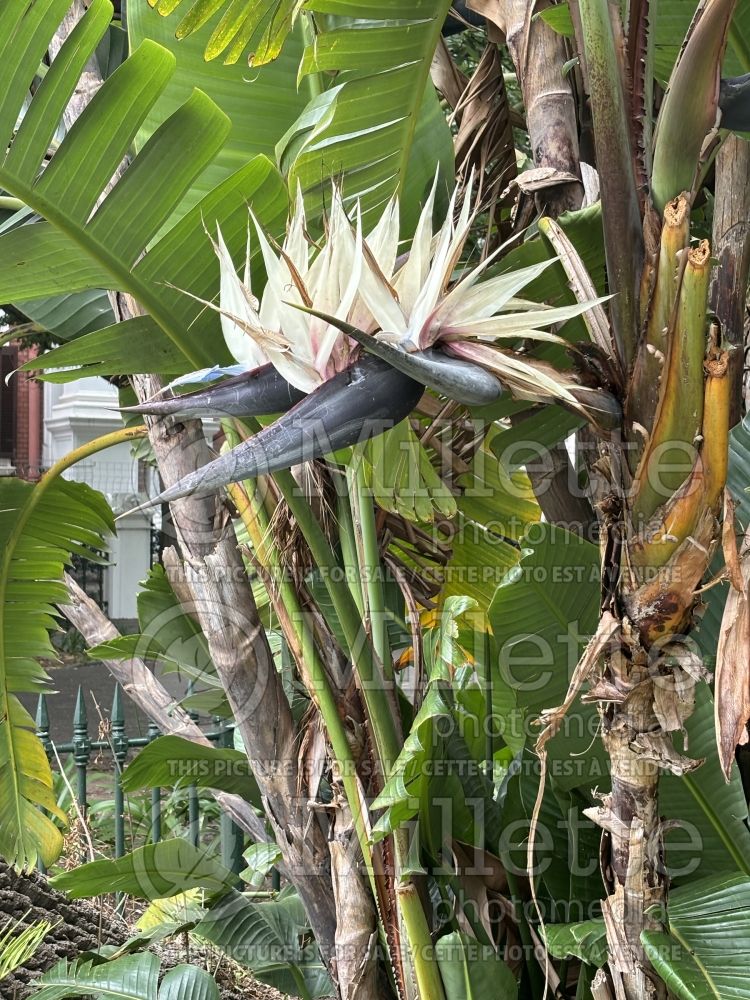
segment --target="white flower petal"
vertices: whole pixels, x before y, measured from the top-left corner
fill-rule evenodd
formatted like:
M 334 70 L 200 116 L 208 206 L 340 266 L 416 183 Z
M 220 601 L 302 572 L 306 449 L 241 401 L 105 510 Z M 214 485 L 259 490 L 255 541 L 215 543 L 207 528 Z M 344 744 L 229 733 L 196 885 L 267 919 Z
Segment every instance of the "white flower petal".
M 411 312 L 428 275 L 433 252 L 433 221 L 434 205 L 439 173 L 436 172 L 431 190 L 420 216 L 407 260 L 395 277 L 394 284 L 404 313 L 408 316 Z
M 261 326 L 257 310 L 257 302 L 252 295 L 248 285 L 244 285 L 237 276 L 233 262 L 219 227 L 217 225 L 217 242 L 214 244 L 220 265 L 220 321 L 225 342 L 234 359 L 248 368 L 254 368 L 266 363 L 268 359 L 266 354 L 253 335 L 246 330 Z M 243 326 L 226 314 L 229 313 L 244 320 Z
M 476 275 L 472 274 L 458 283 L 444 298 L 435 311 L 431 321 L 438 328 L 447 325 L 454 327 L 475 319 L 481 319 L 501 311 L 517 292 L 544 272 L 557 258 L 553 258 L 527 267 L 491 278 L 476 285 Z

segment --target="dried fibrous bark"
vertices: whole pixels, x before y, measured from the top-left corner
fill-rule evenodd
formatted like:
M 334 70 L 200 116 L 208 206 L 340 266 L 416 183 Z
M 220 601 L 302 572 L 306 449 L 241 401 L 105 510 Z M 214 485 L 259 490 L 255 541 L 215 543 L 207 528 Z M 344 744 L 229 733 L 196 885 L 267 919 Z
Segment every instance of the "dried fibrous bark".
M 105 944 L 120 944 L 128 937 L 128 928 L 109 908 L 106 915 L 95 905 L 80 901 L 72 902 L 63 894 L 52 889 L 43 876 L 35 873 L 20 873 L 0 859 L 0 927 L 9 920 L 20 921 L 23 927 L 46 919 L 54 925 L 32 957 L 21 967 L 0 983 L 0 996 L 9 1000 L 24 1000 L 31 992 L 30 984 L 44 971 L 62 959 L 74 960 L 82 953 Z
M 482 14 L 500 30 L 505 37 L 521 86 L 534 163 L 535 167 L 550 167 L 562 173 L 580 177 L 580 157 L 575 101 L 569 76 L 563 75 L 563 67 L 568 57 L 565 39 L 546 24 L 545 20 L 532 17 L 539 8 L 522 0 L 470 0 L 469 7 Z M 537 205 L 550 215 L 556 216 L 565 211 L 579 208 L 583 200 L 583 186 L 581 181 L 554 183 L 537 194 Z
M 748 724 L 750 720 L 750 527 L 745 535 L 742 554 L 736 552 L 734 534 L 734 521 L 730 513 L 724 536 L 729 535 L 725 543 L 726 560 L 729 568 L 729 590 L 723 614 L 717 650 L 714 690 L 716 733 L 719 758 L 725 777 L 729 780 L 737 746 L 748 743 Z

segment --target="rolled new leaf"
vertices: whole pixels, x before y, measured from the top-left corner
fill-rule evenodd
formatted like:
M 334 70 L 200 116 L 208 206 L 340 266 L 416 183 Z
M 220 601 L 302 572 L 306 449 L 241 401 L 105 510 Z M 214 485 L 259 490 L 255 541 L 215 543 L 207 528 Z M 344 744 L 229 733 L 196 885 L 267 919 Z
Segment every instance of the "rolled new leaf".
M 410 353 L 402 350 L 335 317 L 309 308 L 303 310 L 333 325 L 363 346 L 368 353 L 382 359 L 394 368 L 442 395 L 468 406 L 488 405 L 498 399 L 502 392 L 501 382 L 479 365 L 447 356 L 441 350 L 429 349 Z
M 136 405 L 120 408 L 124 411 L 158 417 L 169 415 L 184 418 L 199 418 L 207 416 L 229 416 L 248 417 L 285 412 L 305 398 L 305 394 L 288 383 L 270 363 L 261 367 L 226 380 L 216 385 L 174 397 L 150 400 Z
M 667 91 L 660 109 L 655 132 L 651 185 L 651 197 L 657 212 L 662 213 L 667 203 L 683 191 L 692 191 L 704 142 L 710 130 L 716 126 L 720 94 L 720 70 L 731 20 L 737 5 L 737 0 L 701 0 L 682 49 L 671 75 Z
M 315 390 L 276 421 L 234 449 L 180 480 L 171 487 L 128 513 L 185 497 L 210 494 L 229 484 L 286 469 L 294 465 L 317 458 L 381 434 L 407 416 L 414 408 L 423 394 L 423 386 L 376 357 L 364 356 Z

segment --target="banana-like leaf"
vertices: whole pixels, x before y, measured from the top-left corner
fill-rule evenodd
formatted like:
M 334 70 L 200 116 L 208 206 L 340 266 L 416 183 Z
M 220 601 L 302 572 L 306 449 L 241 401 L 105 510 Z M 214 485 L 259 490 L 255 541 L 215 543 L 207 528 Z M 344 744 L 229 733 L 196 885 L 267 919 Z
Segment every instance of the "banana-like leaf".
M 453 179 L 451 134 L 429 78 L 430 65 L 451 0 L 349 0 L 343 5 L 336 0 L 309 0 L 305 8 L 320 16 L 323 27 L 303 56 L 299 75 L 337 73 L 336 84 L 313 100 L 277 147 L 278 161 L 294 187 L 299 181 L 308 201 L 317 207 L 328 203 L 330 176 L 345 175 L 344 198 L 349 203 L 360 197 L 365 220 L 374 223 L 393 193 L 401 193 L 403 234 L 412 233 L 426 188 L 434 178 L 436 162 L 440 164 L 443 192 Z M 326 27 L 326 15 L 345 15 L 336 19 L 335 26 Z
M 115 321 L 107 292 L 101 289 L 88 289 L 78 292 L 25 301 L 20 309 L 28 319 L 51 334 L 56 341 L 66 342 L 109 326 Z
M 135 49 L 146 40 L 157 42 L 172 53 L 176 61 L 176 69 L 158 103 L 150 109 L 136 137 L 135 146 L 139 150 L 166 118 L 188 99 L 194 87 L 200 87 L 231 120 L 231 130 L 224 146 L 196 179 L 178 211 L 182 213 L 255 155 L 262 154 L 273 159 L 276 144 L 301 113 L 312 95 L 306 81 L 298 88 L 295 81 L 303 47 L 300 33 L 296 31 L 289 37 L 281 53 L 272 63 L 249 73 L 245 64 L 227 65 L 220 61 L 206 62 L 203 52 L 218 21 L 216 16 L 194 34 L 179 40 L 174 36 L 183 11 L 174 11 L 166 17 L 161 4 L 162 17 L 143 0 L 139 0 L 128 7 L 127 22 L 131 49 Z M 212 228 L 213 220 L 206 217 L 206 224 Z
M 549 924 L 544 927 L 544 940 L 552 957 L 562 959 L 573 957 L 600 968 L 607 962 L 606 934 L 603 918 L 597 918 L 570 924 Z
M 146 951 L 106 961 L 78 960 L 71 963 L 64 959 L 42 976 L 38 983 L 42 990 L 34 995 L 41 1000 L 62 1000 L 67 997 L 97 997 L 101 1000 L 219 1000 L 220 994 L 215 980 L 208 972 L 194 965 L 178 965 L 168 971 L 158 987 L 160 959 Z
M 158 958 L 149 952 L 126 956 L 111 962 L 94 962 L 90 960 L 80 960 L 68 962 L 65 958 L 43 975 L 38 982 L 41 989 L 35 996 L 35 1000 L 61 1000 L 68 997 L 94 996 L 106 1000 L 157 1000 L 158 977 L 160 964 Z
M 188 38 L 197 32 L 205 60 L 212 60 L 223 54 L 225 64 L 235 64 L 249 47 L 254 48 L 248 59 L 254 68 L 262 66 L 278 57 L 292 29 L 303 0 L 186 0 L 148 0 L 148 4 L 164 17 L 168 17 L 179 8 L 180 17 L 172 27 L 179 39 Z M 204 27 L 211 20 L 208 30 Z
M 678 56 L 681 44 L 689 27 L 697 6 L 696 0 L 659 0 L 656 9 L 656 26 L 654 56 L 654 74 L 661 83 L 667 83 Z M 722 69 L 722 76 L 736 76 L 750 71 L 750 5 L 744 2 L 739 2 L 730 28 L 728 45 Z
M 534 718 L 544 710 L 562 703 L 573 671 L 589 637 L 596 628 L 599 604 L 599 548 L 557 526 L 538 524 L 529 528 L 529 539 L 520 540 L 523 554 L 519 565 L 511 570 L 497 588 L 489 610 L 490 622 L 499 653 L 497 674 L 493 679 L 493 693 L 507 692 L 515 703 L 514 711 L 506 720 L 506 730 L 523 742 L 524 718 Z M 604 754 L 598 741 L 592 742 L 598 718 L 594 707 L 576 705 L 574 725 L 551 740 L 547 750 L 561 765 L 556 776 L 560 788 L 569 788 L 598 782 L 606 772 Z
M 113 892 L 123 892 L 140 899 L 163 899 L 199 886 L 214 895 L 225 891 L 236 882 L 236 877 L 205 850 L 200 850 L 181 837 L 146 845 L 121 858 L 113 860 L 97 860 L 57 875 L 51 881 L 55 888 L 66 892 L 74 899 L 85 898 Z
M 668 926 L 664 932 L 644 931 L 641 936 L 647 956 L 676 1000 L 748 1000 L 750 996 L 750 982 L 747 972 L 750 961 L 750 877 L 746 874 L 735 873 L 724 876 L 714 876 L 694 882 L 670 893 L 668 908 Z
M 5 233 L 0 239 L 0 271 L 5 274 L 7 261 L 24 259 L 25 287 L 17 300 L 70 291 L 71 283 L 60 278 L 57 260 L 65 261 L 70 273 L 81 267 L 85 275 L 72 284 L 78 289 L 104 287 L 127 290 L 149 313 L 154 343 L 170 340 L 185 356 L 184 370 L 229 359 L 219 334 L 218 320 L 176 289 L 188 288 L 196 294 L 212 296 L 216 283 L 216 260 L 202 222 L 219 220 L 236 254 L 245 245 L 246 229 L 245 203 L 250 202 L 272 230 L 286 212 L 286 194 L 280 178 L 266 158 L 257 158 L 230 176 L 181 219 L 155 245 L 151 244 L 224 144 L 231 126 L 227 116 L 198 89 L 158 127 L 109 193 L 101 200 L 110 180 L 175 71 L 175 59 L 168 51 L 148 39 L 111 74 L 44 167 L 48 146 L 86 62 L 107 29 L 113 11 L 109 0 L 95 0 L 66 42 L 26 108 L 19 128 L 13 133 L 36 69 L 68 8 L 62 0 L 9 1 L 1 10 L 0 79 L 4 99 L 0 117 L 0 147 L 9 149 L 0 164 L 0 185 L 48 221 Z M 46 255 L 46 267 L 35 259 L 39 250 Z M 22 242 L 35 241 L 34 250 L 21 247 Z
M 158 1000 L 219 1000 L 220 994 L 216 981 L 208 972 L 196 966 L 187 964 L 181 964 L 169 970 L 164 977 L 159 988 Z
M 438 939 L 435 945 L 435 953 L 446 994 L 452 1000 L 482 1000 L 488 996 L 499 1000 L 516 1000 L 518 993 L 518 985 L 512 972 L 493 947 L 483 945 L 461 932 L 455 931 Z
M 285 892 L 274 900 L 256 902 L 233 890 L 214 904 L 193 933 L 213 944 L 231 958 L 250 969 L 257 979 L 293 996 L 300 996 L 300 979 L 304 982 L 307 995 L 314 998 L 331 995 L 334 991 L 317 949 L 304 945 L 304 938 L 309 935 L 309 924 L 299 897 L 295 893 Z
M 537 876 L 537 892 L 550 922 L 563 920 L 572 913 L 592 912 L 602 893 L 599 870 L 600 831 L 582 812 L 592 804 L 590 798 L 579 789 L 562 790 L 556 782 L 548 781 L 544 791 L 535 841 L 534 866 Z M 517 874 L 526 873 L 528 842 L 539 786 L 537 758 L 527 746 L 511 767 L 505 788 L 502 818 L 504 837 L 497 851 L 505 864 L 516 869 Z M 560 859 L 567 859 L 568 864 L 560 864 Z
M 132 792 L 145 788 L 164 787 L 181 787 L 192 784 L 201 787 L 216 789 L 243 796 L 247 800 L 260 804 L 258 790 L 246 754 L 230 748 L 207 747 L 174 735 L 168 735 L 159 738 L 144 747 L 123 773 L 122 783 L 125 791 Z
M 68 599 L 62 575 L 73 553 L 85 556 L 105 546 L 104 538 L 114 530 L 112 514 L 102 495 L 83 484 L 56 479 L 33 509 L 29 505 L 34 485 L 17 479 L 5 479 L 0 482 L 0 702 L 0 854 L 13 864 L 34 866 L 40 858 L 49 867 L 62 850 L 62 836 L 56 824 L 39 807 L 65 822 L 65 816 L 57 805 L 50 768 L 43 748 L 34 731 L 34 722 L 17 697 L 19 692 L 40 692 L 49 680 L 36 658 L 55 658 L 48 632 L 57 628 L 54 604 Z
M 50 920 L 38 920 L 26 925 L 22 920 L 9 919 L 0 932 L 0 982 L 16 969 L 26 964 L 36 952 L 44 939 L 54 925 Z
M 369 441 L 365 447 L 365 473 L 366 481 L 378 506 L 398 514 L 410 521 L 428 523 L 434 522 L 436 516 L 447 518 L 454 516 L 457 508 L 454 498 L 434 467 L 427 452 L 420 442 L 407 419 L 402 421 L 384 434 Z

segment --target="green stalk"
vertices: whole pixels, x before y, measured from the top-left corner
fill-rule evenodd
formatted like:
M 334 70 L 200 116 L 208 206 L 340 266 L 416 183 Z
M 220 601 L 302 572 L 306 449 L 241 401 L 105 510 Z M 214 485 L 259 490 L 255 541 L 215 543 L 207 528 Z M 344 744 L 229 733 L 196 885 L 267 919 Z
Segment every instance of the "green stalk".
M 661 106 L 655 130 L 651 196 L 656 210 L 661 215 L 667 203 L 684 191 L 692 192 L 704 140 L 715 124 L 719 93 L 719 72 L 726 46 L 729 27 L 738 0 L 704 0 L 696 13 L 686 44 L 671 74 L 668 89 Z
M 356 451 L 354 460 L 346 471 L 354 526 L 354 535 L 357 548 L 360 571 L 365 570 L 365 586 L 367 613 L 374 650 L 383 666 L 385 676 L 389 681 L 393 680 L 392 654 L 387 628 L 383 576 L 374 510 L 365 479 L 363 456 Z
M 708 290 L 711 270 L 710 245 L 706 241 L 688 251 L 675 309 L 667 336 L 667 355 L 661 381 L 659 400 L 654 418 L 653 428 L 636 473 L 636 495 L 633 506 L 634 519 L 648 519 L 687 479 L 695 458 L 695 440 L 700 431 L 703 417 L 704 383 L 703 364 L 706 346 L 706 319 Z
M 622 82 L 623 76 L 615 44 L 608 0 L 579 0 L 582 39 L 578 42 L 584 50 L 589 79 L 597 166 L 600 175 L 606 259 L 609 291 L 615 293 L 610 307 L 614 338 L 624 371 L 628 371 L 633 360 L 636 345 L 639 285 L 643 252 L 643 239 L 628 116 Z
M 295 481 L 288 471 L 274 474 L 275 480 L 310 547 L 316 565 L 322 570 L 327 589 L 343 631 L 357 673 L 369 723 L 382 769 L 383 780 L 387 780 L 400 750 L 393 709 L 382 667 L 368 638 L 362 635 L 362 622 L 350 590 L 335 571 L 340 568 L 332 550 L 318 522 L 306 501 L 299 496 Z M 408 943 L 421 1000 L 445 1000 L 438 966 L 432 953 L 432 942 L 426 916 L 415 886 L 410 880 L 396 888 L 400 914 Z M 405 857 L 404 838 L 405 831 L 396 831 L 393 840 L 397 873 L 402 868 Z
M 298 663 L 302 680 L 325 725 L 331 745 L 335 764 L 342 781 L 352 814 L 356 833 L 373 892 L 377 889 L 372 862 L 371 847 L 368 836 L 369 825 L 365 816 L 356 774 L 356 766 L 338 709 L 337 701 L 294 587 L 283 572 L 275 546 L 267 542 L 270 520 L 267 512 L 252 482 L 246 481 L 243 490 L 235 486 L 231 488 L 231 495 L 251 539 L 257 559 L 268 573 L 288 616 L 288 623 L 294 634 L 288 637 Z
M 299 495 L 297 484 L 289 471 L 274 473 L 274 478 L 310 548 L 315 563 L 322 573 L 325 584 L 347 644 L 359 681 L 379 760 L 383 781 L 388 779 L 400 750 L 400 743 L 382 665 L 375 655 L 372 645 L 364 632 L 360 614 L 350 590 L 341 577 L 341 568 L 321 527 L 305 499 Z
M 368 637 L 363 635 L 362 620 L 351 592 L 339 573 L 341 568 L 320 525 L 306 500 L 300 496 L 296 482 L 289 471 L 274 473 L 274 479 L 307 542 L 316 565 L 322 572 L 325 584 L 347 644 L 356 671 L 384 782 L 389 777 L 400 750 L 400 742 L 381 662 L 377 658 Z M 445 1000 L 439 970 L 432 953 L 432 942 L 425 912 L 413 883 L 409 881 L 397 887 L 400 914 L 408 942 L 421 1000 Z M 397 870 L 403 867 L 405 831 L 397 831 L 393 839 Z M 350 800 L 350 807 L 355 808 L 355 800 Z M 249 427 L 254 422 L 244 421 Z
M 647 433 L 651 433 L 658 404 L 660 383 L 666 371 L 665 358 L 667 351 L 667 331 L 672 314 L 679 284 L 679 261 L 681 252 L 687 248 L 689 243 L 690 209 L 688 198 L 682 195 L 669 202 L 665 208 L 658 256 L 653 264 L 649 261 L 644 268 L 641 297 L 641 327 L 645 326 L 645 335 L 639 347 L 628 393 L 626 412 L 629 419 L 639 424 Z M 642 436 L 634 436 L 628 455 L 630 469 L 635 473 L 644 444 Z
M 22 509 L 10 533 L 0 566 L 0 588 L 4 589 L 12 560 L 16 543 L 24 531 L 30 517 L 48 489 L 61 474 L 75 464 L 103 450 L 121 443 L 145 437 L 148 431 L 143 424 L 134 427 L 122 428 L 94 439 L 70 452 L 48 469 L 35 486 Z
M 385 604 L 382 580 L 382 568 L 373 505 L 365 479 L 363 456 L 356 448 L 353 461 L 347 468 L 347 478 L 357 552 L 357 562 L 360 579 L 364 572 L 366 600 L 371 634 L 376 654 L 383 665 L 388 664 L 387 673 L 393 683 L 392 656 L 385 621 Z M 423 905 L 413 880 L 408 876 L 396 888 L 398 911 L 403 934 L 409 944 L 407 963 L 411 963 L 417 983 L 419 996 L 424 1000 L 440 1000 L 443 994 L 439 968 L 434 958 L 429 927 Z M 394 831 L 392 839 L 397 879 L 406 866 L 408 854 L 408 835 L 406 829 L 401 828 Z
M 358 565 L 354 525 L 348 495 L 338 492 L 337 501 L 339 536 L 343 561 L 347 574 L 348 583 L 360 614 L 364 618 L 365 611 L 364 596 L 362 590 L 360 577 L 356 570 Z
M 433 946 L 421 900 L 414 882 L 410 881 L 397 887 L 399 910 L 410 948 L 419 997 L 423 1000 L 444 1000 L 445 995 L 438 965 L 433 953 Z

